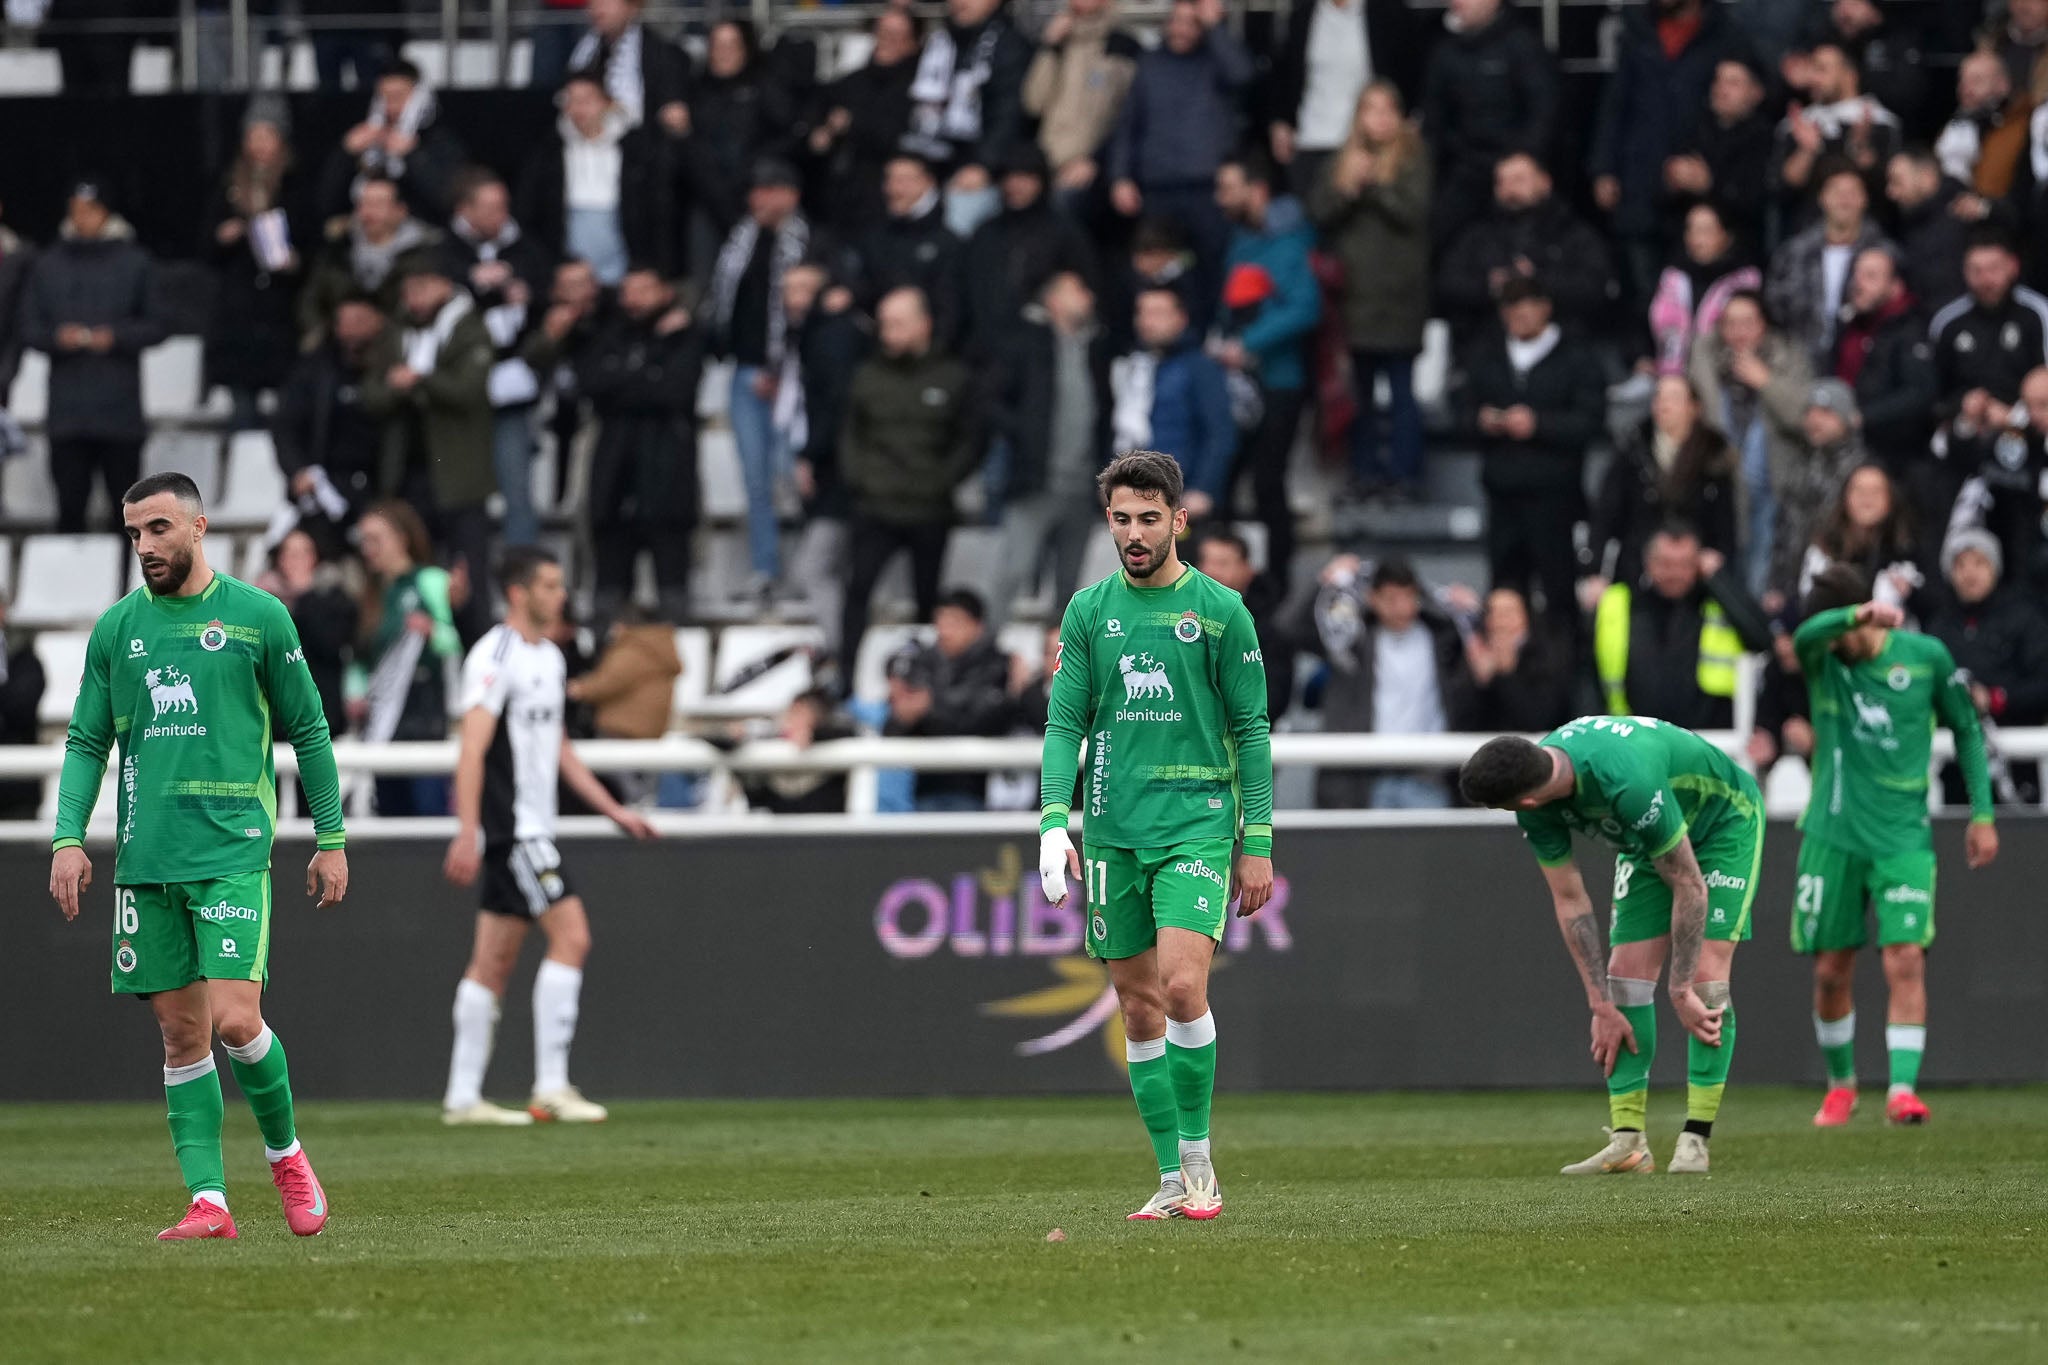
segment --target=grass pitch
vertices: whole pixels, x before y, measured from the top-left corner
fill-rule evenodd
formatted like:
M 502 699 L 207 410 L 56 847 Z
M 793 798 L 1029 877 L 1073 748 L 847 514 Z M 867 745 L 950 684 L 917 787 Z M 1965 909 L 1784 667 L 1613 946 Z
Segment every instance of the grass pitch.
M 1560 1179 L 1554 1168 L 1598 1147 L 1602 1103 L 1595 1094 L 1221 1098 L 1217 1147 L 1228 1207 L 1218 1223 L 1127 1225 L 1122 1216 L 1149 1193 L 1147 1151 L 1127 1100 L 627 1104 L 598 1129 L 443 1130 L 427 1106 L 307 1104 L 300 1124 L 335 1211 L 327 1234 L 300 1242 L 284 1229 L 248 1114 L 229 1101 L 229 1177 L 242 1240 L 159 1247 L 149 1239 L 183 1208 L 160 1110 L 147 1106 L 0 1106 L 0 1357 L 10 1361 L 998 1361 L 1645 1360 L 1922 1362 L 1935 1352 L 1976 1362 L 2048 1360 L 2048 1089 L 1935 1093 L 1933 1127 L 1891 1132 L 1870 1103 L 1849 1130 L 1817 1134 L 1807 1123 L 1817 1095 L 1733 1088 L 1714 1148 L 1715 1176 Z M 1666 1158 L 1681 1103 L 1660 1091 L 1651 1109 L 1658 1160 Z

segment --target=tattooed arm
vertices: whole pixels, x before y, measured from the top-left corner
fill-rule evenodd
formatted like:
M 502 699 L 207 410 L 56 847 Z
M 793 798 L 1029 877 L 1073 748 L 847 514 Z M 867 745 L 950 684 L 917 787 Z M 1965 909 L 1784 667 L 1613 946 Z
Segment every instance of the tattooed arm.
M 1707 888 L 1688 837 L 1683 839 L 1654 861 L 1655 869 L 1671 890 L 1669 992 L 1675 1012 L 1690 1033 L 1709 1045 L 1719 1046 L 1721 1009 L 1707 1009 L 1692 989 L 1698 971 L 1708 905 Z
M 1561 933 L 1584 986 L 1591 1011 L 1591 1054 L 1605 1074 L 1611 1075 L 1621 1048 L 1637 1051 L 1632 1028 L 1610 997 L 1605 949 L 1590 897 L 1575 864 L 1544 867 Z

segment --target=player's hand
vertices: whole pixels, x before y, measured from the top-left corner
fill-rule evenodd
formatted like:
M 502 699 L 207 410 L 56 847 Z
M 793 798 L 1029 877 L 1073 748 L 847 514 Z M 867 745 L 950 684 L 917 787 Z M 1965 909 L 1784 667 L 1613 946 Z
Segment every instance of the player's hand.
M 1274 872 L 1270 857 L 1242 854 L 1237 857 L 1234 873 L 1239 890 L 1237 917 L 1253 916 L 1271 900 L 1274 887 Z
M 453 885 L 467 887 L 473 884 L 480 870 L 481 856 L 476 835 L 469 831 L 460 831 L 451 841 L 444 859 L 444 877 Z
M 1723 1007 L 1707 1008 L 1691 986 L 1675 987 L 1671 990 L 1671 999 L 1674 1011 L 1687 1032 L 1708 1046 L 1719 1047 L 1721 1039 Z
M 74 920 L 79 913 L 81 891 L 92 883 L 92 869 L 90 861 L 82 847 L 73 846 L 57 850 L 53 855 L 50 884 L 50 893 L 67 921 Z
M 1057 906 L 1065 904 L 1069 892 L 1067 879 L 1069 875 L 1078 880 L 1082 877 L 1079 855 L 1064 829 L 1053 829 L 1042 834 L 1039 869 L 1043 894 L 1048 903 Z
M 1906 620 L 1903 610 L 1896 604 L 1874 600 L 1864 604 L 1857 609 L 1855 620 L 1859 626 L 1873 625 L 1891 629 L 1901 628 Z
M 635 840 L 653 840 L 659 837 L 658 831 L 644 816 L 629 808 L 622 808 L 612 818 L 614 824 L 622 831 Z
M 1970 869 L 1975 870 L 1990 865 L 1999 854 L 1999 838 L 1994 824 L 1983 822 L 1969 825 L 1966 834 L 1966 863 Z
M 1591 1023 L 1591 1055 L 1605 1076 L 1611 1076 L 1623 1047 L 1633 1054 L 1639 1051 L 1632 1026 L 1618 1008 L 1611 1003 L 1604 1002 L 1593 1009 Z
M 345 897 L 348 888 L 349 874 L 345 851 L 338 849 L 316 851 L 308 866 L 306 890 L 309 896 L 318 894 L 317 908 L 323 909 L 341 902 Z

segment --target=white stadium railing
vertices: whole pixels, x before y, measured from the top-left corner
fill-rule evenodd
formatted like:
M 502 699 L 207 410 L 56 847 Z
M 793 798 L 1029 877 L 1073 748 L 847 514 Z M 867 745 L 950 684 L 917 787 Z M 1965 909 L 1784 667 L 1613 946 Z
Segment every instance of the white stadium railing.
M 878 772 L 890 768 L 925 772 L 1036 771 L 1042 743 L 1034 737 L 926 739 L 863 736 L 798 748 L 782 740 L 760 740 L 725 749 L 694 738 L 674 736 L 654 741 L 593 740 L 576 743 L 577 752 L 596 772 L 695 773 L 715 778 L 764 773 L 845 773 L 849 775 L 847 816 L 799 817 L 750 816 L 738 822 L 718 820 L 718 827 L 780 825 L 795 820 L 824 829 L 875 816 Z M 1482 734 L 1392 735 L 1291 732 L 1272 736 L 1275 768 L 1403 769 L 1455 767 L 1492 736 Z M 344 779 L 361 775 L 446 775 L 458 755 L 455 741 L 378 744 L 342 739 L 333 748 Z M 62 744 L 0 747 L 0 778 L 52 778 L 62 768 Z M 1995 751 L 2006 760 L 2048 759 L 2048 728 L 1999 730 Z M 428 834 L 452 828 L 451 821 L 424 819 L 369 819 L 351 816 L 354 832 Z M 1359 812 L 1282 811 L 1279 823 L 1297 826 L 1353 822 Z M 712 817 L 688 811 L 649 812 L 663 830 L 698 830 Z M 0 839 L 47 837 L 47 821 L 0 822 Z M 1705 736 L 1746 767 L 1746 739 L 1733 730 Z M 1021 811 L 974 816 L 924 818 L 1008 827 L 1025 818 Z M 275 753 L 279 775 L 294 778 L 298 765 L 289 747 L 280 744 Z M 1433 824 L 1459 813 L 1418 811 L 1403 818 Z M 1945 732 L 1936 736 L 1936 758 L 1952 757 L 1953 744 Z M 1772 800 L 1773 814 L 1796 813 L 1803 801 Z M 101 800 L 95 822 L 110 826 L 112 800 Z M 305 822 L 281 821 L 285 834 L 306 832 Z M 882 817 L 895 829 L 909 816 Z

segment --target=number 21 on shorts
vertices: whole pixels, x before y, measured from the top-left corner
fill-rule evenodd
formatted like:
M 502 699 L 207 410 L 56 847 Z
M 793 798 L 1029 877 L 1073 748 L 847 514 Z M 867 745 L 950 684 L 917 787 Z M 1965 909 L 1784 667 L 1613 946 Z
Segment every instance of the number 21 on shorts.
M 1797 881 L 1795 912 L 1805 918 L 1809 938 L 1815 933 L 1818 919 L 1825 903 L 1825 876 L 1814 874 L 1801 874 Z

